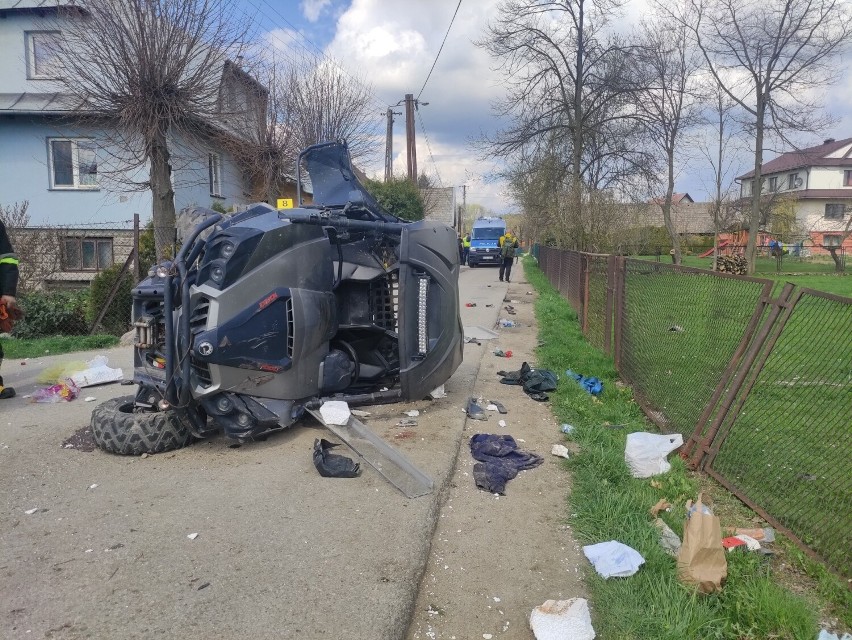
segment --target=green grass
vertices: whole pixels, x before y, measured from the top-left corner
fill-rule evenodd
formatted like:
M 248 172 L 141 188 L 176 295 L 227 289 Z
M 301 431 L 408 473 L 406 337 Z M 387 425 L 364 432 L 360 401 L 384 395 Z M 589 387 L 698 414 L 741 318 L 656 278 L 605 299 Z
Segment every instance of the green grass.
M 573 437 L 582 450 L 567 463 L 573 471 L 573 487 L 569 498 L 572 528 L 579 542 L 587 544 L 616 539 L 640 551 L 647 563 L 631 578 L 603 580 L 591 569 L 587 580 L 597 636 L 617 640 L 692 639 L 813 639 L 818 631 L 813 604 L 791 594 L 774 582 L 770 569 L 755 555 L 729 554 L 729 579 L 721 595 L 700 596 L 677 581 L 675 560 L 663 552 L 647 510 L 663 496 L 675 504 L 671 512 L 662 516 L 678 534 L 682 535 L 685 500 L 697 493 L 697 484 L 679 459 L 674 459 L 672 472 L 659 477 L 661 488 L 652 487 L 649 481 L 632 478 L 623 459 L 626 433 L 654 429 L 647 423 L 629 388 L 616 385 L 617 375 L 612 361 L 584 341 L 575 315 L 532 261 L 525 262 L 527 278 L 539 292 L 536 309 L 542 346 L 538 351 L 537 364 L 561 373 L 568 369 L 602 378 L 606 387 L 599 400 L 591 397 L 577 385 L 563 381 L 551 396 L 556 417 L 575 426 Z
M 21 339 L 9 338 L 3 339 L 3 348 L 6 359 L 14 359 L 33 358 L 96 349 L 113 347 L 119 344 L 119 338 L 111 335 L 94 335 L 92 336 L 56 336 L 38 339 Z
M 835 273 L 833 261 L 816 261 L 785 257 L 781 272 L 776 271 L 776 264 L 774 259 L 761 258 L 757 260 L 755 276 L 775 280 L 780 283 L 791 282 L 799 286 L 827 292 L 847 297 L 852 297 L 852 265 L 847 265 L 847 271 L 841 274 Z M 710 269 L 712 265 L 712 258 L 699 258 L 695 256 L 683 256 L 683 266 L 706 269 Z M 636 256 L 640 259 L 653 261 L 657 259 L 653 256 Z M 660 264 L 672 264 L 663 260 Z M 779 285 L 775 292 L 781 289 Z

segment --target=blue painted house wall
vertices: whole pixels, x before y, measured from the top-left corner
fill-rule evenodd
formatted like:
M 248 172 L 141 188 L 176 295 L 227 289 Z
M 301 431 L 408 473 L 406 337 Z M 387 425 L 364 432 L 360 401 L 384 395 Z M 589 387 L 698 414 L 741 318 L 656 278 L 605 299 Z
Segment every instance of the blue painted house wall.
M 74 123 L 72 117 L 19 107 L 28 104 L 39 104 L 39 99 L 16 101 L 16 97 L 23 95 L 38 98 L 58 91 L 54 80 L 27 79 L 28 61 L 26 32 L 62 29 L 55 10 L 36 8 L 40 0 L 18 1 L 16 9 L 9 9 L 9 0 L 0 0 L 0 140 L 0 206 L 28 200 L 31 224 L 60 226 L 127 221 L 137 212 L 144 223 L 151 218 L 151 194 L 144 186 L 132 186 L 132 182 L 144 182 L 148 168 L 141 168 L 131 175 L 112 166 L 118 150 L 110 141 L 111 131 L 107 123 L 101 127 L 83 127 Z M 176 209 L 193 204 L 209 207 L 215 201 L 227 208 L 248 203 L 248 190 L 237 162 L 210 140 L 180 140 L 172 137 L 173 175 Z M 50 181 L 49 139 L 56 138 L 91 138 L 97 143 L 98 185 L 97 189 L 52 189 Z M 217 153 L 221 160 L 219 198 L 210 194 L 209 153 Z

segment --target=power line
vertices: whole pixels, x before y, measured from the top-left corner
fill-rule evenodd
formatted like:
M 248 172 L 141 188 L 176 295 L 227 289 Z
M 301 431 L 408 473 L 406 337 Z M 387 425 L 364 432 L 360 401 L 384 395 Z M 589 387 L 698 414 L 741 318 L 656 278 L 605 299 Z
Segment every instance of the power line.
M 440 56 L 443 48 L 461 4 L 462 0 L 459 0 L 456 8 L 443 40 L 431 68 L 417 97 L 418 101 L 428 82 Z
M 427 133 L 426 132 L 421 113 L 418 108 L 416 111 L 418 117 L 420 121 L 421 130 L 425 139 L 428 151 L 430 156 L 430 159 L 435 169 L 436 176 L 439 184 L 441 188 L 443 188 L 443 184 L 439 173 L 438 168 L 433 156 Z M 417 178 L 415 175 L 415 181 Z

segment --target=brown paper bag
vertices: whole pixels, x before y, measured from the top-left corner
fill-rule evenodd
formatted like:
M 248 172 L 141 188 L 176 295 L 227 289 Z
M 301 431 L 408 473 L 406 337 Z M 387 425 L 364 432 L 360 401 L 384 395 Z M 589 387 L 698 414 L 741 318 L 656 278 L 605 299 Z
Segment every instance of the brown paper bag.
M 719 519 L 712 512 L 712 499 L 699 494 L 692 516 L 688 516 L 684 528 L 683 542 L 678 557 L 678 577 L 683 583 L 695 585 L 701 593 L 712 593 L 720 590 L 727 575 L 727 563 L 724 549 L 722 545 L 721 529 Z M 688 513 L 692 504 L 689 500 L 686 505 Z M 705 514 L 705 506 L 709 512 Z

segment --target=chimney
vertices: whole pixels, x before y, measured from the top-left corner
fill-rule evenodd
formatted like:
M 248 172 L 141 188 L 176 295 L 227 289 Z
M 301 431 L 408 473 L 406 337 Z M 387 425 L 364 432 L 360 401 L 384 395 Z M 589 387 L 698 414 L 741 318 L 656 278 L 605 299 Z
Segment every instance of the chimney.
M 835 138 L 828 138 L 824 140 L 824 144 L 828 144 L 833 143 L 835 142 Z

